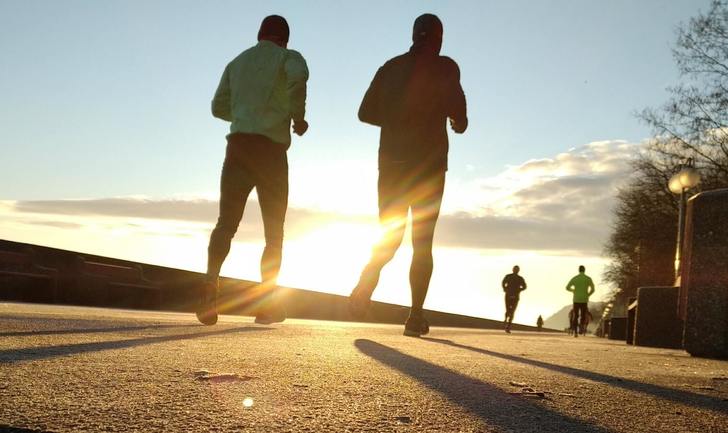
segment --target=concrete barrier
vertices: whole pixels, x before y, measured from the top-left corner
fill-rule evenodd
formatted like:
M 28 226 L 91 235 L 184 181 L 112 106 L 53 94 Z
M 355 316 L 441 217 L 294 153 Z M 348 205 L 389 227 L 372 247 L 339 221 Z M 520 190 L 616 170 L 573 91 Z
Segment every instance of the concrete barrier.
M 609 321 L 609 331 L 608 338 L 614 340 L 622 340 L 626 341 L 627 331 L 627 317 L 612 317 Z
M 161 305 L 154 304 L 142 305 L 137 308 L 187 312 L 193 312 L 197 305 L 197 291 L 204 277 L 201 273 L 88 254 L 83 254 L 87 260 L 109 266 L 113 269 L 121 267 L 139 267 L 143 276 L 158 285 L 161 292 Z M 348 311 L 348 297 L 294 288 L 283 288 L 283 301 L 290 318 L 355 321 Z M 220 296 L 218 303 L 221 314 L 255 315 L 256 282 L 222 277 L 220 283 Z M 75 277 L 78 264 L 78 253 L 70 251 L 34 245 L 43 264 L 59 269 L 62 283 L 58 290 L 62 293 L 56 303 L 71 303 L 69 296 L 79 285 Z M 426 310 L 427 317 L 431 325 L 503 330 L 502 321 L 436 311 Z M 365 320 L 369 322 L 403 324 L 410 310 L 404 306 L 373 301 L 370 312 Z M 87 305 L 111 306 L 108 297 L 96 297 L 96 293 L 103 293 L 104 281 L 100 281 L 99 290 L 93 290 L 92 281 L 82 285 L 83 291 L 73 303 Z M 0 251 L 19 251 L 30 245 L 0 239 Z M 537 331 L 535 326 L 513 324 L 512 330 Z M 548 332 L 558 332 L 552 329 L 543 329 Z
M 728 358 L 728 189 L 722 189 L 697 194 L 688 200 L 680 293 L 680 315 L 685 319 L 684 347 L 691 355 L 720 358 Z
M 637 298 L 632 297 L 628 299 L 628 305 L 627 309 L 628 313 L 627 320 L 627 327 L 626 344 L 634 344 L 635 323 L 637 307 Z
M 0 300 L 14 300 L 36 302 L 55 302 L 57 297 L 58 270 L 38 265 L 33 249 L 27 248 L 23 251 L 17 252 L 0 251 Z
M 634 344 L 640 346 L 672 348 L 681 348 L 684 323 L 678 316 L 677 310 L 679 287 L 658 287 L 639 287 L 637 294 L 637 307 L 635 312 L 634 337 Z

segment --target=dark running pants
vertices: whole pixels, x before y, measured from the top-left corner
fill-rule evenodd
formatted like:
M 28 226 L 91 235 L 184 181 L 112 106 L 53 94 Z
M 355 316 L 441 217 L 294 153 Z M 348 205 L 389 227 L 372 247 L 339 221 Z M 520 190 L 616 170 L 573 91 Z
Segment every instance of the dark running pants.
M 509 323 L 512 323 L 514 316 L 519 300 L 519 296 L 515 296 L 506 294 L 505 297 L 505 304 L 506 308 L 505 321 Z
M 365 266 L 356 289 L 370 296 L 378 283 L 382 269 L 394 256 L 402 241 L 409 211 L 412 215 L 412 232 L 413 254 L 409 276 L 412 300 L 411 315 L 420 317 L 433 269 L 433 259 L 432 254 L 434 231 L 439 214 L 445 183 L 445 168 L 422 170 L 414 168 L 406 169 L 397 165 L 380 167 L 378 183 L 379 218 L 383 231 L 383 237 L 374 248 L 369 263 Z
M 220 187 L 219 218 L 211 235 L 208 250 L 208 278 L 217 278 L 224 261 L 229 252 L 231 243 L 240 223 L 248 197 L 253 188 L 256 188 L 263 221 L 265 237 L 265 247 L 261 258 L 260 269 L 263 286 L 275 287 L 281 263 L 284 221 L 288 202 L 288 165 L 285 147 L 261 135 L 247 134 L 230 134 L 221 176 Z
M 579 330 L 579 325 L 583 319 L 587 316 L 588 312 L 588 303 L 578 303 L 574 302 L 573 305 L 573 313 L 571 325 L 571 329 L 577 334 Z

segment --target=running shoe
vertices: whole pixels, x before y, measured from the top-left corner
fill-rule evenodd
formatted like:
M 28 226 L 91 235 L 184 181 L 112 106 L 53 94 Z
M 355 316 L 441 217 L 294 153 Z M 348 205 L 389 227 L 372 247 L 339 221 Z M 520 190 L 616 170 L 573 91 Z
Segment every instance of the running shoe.
M 218 320 L 217 306 L 218 284 L 212 281 L 206 281 L 199 289 L 199 300 L 196 314 L 197 318 L 202 324 L 210 326 L 216 324 Z
M 405 329 L 403 335 L 413 337 L 419 337 L 425 335 L 429 333 L 429 324 L 427 320 L 423 317 L 416 317 L 410 316 L 407 320 L 405 324 Z

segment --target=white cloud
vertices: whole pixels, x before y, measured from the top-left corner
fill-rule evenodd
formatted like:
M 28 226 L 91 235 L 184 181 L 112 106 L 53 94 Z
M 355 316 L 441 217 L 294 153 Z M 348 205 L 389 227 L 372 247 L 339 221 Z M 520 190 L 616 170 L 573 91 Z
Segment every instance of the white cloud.
M 609 232 L 609 220 L 617 188 L 630 173 L 630 164 L 643 145 L 614 140 L 589 143 L 549 158 L 531 160 L 508 168 L 496 176 L 477 179 L 465 184 L 457 184 L 446 192 L 446 208 L 458 222 L 448 229 L 448 219 L 443 217 L 442 240 L 448 239 L 457 244 L 482 244 L 483 248 L 547 249 L 580 251 L 592 254 L 599 252 Z M 465 226 L 469 227 L 468 232 L 463 232 Z
M 436 235 L 436 244 L 443 246 L 489 249 L 568 251 L 597 256 L 609 231 L 608 220 L 617 187 L 629 173 L 629 163 L 639 150 L 641 145 L 618 141 L 603 141 L 588 144 L 548 158 L 530 160 L 508 168 L 496 176 L 478 179 L 465 183 L 449 180 L 441 218 Z M 135 197 L 80 200 L 59 200 L 7 202 L 1 219 L 72 230 L 82 224 L 90 224 L 127 225 L 137 220 L 147 233 L 185 236 L 194 233 L 204 236 L 210 231 L 217 217 L 217 200 L 189 198 L 158 199 Z M 368 215 L 350 214 L 296 207 L 290 207 L 287 214 L 286 233 L 287 239 L 294 239 L 333 223 L 376 224 L 375 209 Z M 235 238 L 240 241 L 262 241 L 263 231 L 258 203 L 253 199 L 247 203 L 244 219 Z
M 63 228 L 103 224 L 110 228 L 124 226 L 131 229 L 144 229 L 149 234 L 156 233 L 166 235 L 189 235 L 190 232 L 209 233 L 217 220 L 218 212 L 218 201 L 203 199 L 157 199 L 133 197 L 74 200 L 56 200 L 7 202 L 5 219 L 12 218 L 27 224 L 44 225 Z M 288 237 L 297 237 L 307 233 L 311 230 L 333 220 L 334 216 L 330 213 L 297 208 L 289 208 L 286 217 L 286 231 Z M 249 200 L 246 206 L 243 219 L 236 234 L 236 241 L 259 241 L 263 239 L 263 228 L 259 205 L 256 200 Z M 347 216 L 348 220 L 361 221 L 361 217 Z

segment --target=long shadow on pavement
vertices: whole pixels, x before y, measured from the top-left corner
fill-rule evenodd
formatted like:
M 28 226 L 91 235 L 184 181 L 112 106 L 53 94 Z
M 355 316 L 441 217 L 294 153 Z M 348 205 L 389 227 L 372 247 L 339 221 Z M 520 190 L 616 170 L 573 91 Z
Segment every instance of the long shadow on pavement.
M 654 396 L 662 399 L 728 414 L 728 404 L 721 399 L 690 392 L 622 378 L 565 366 L 558 365 L 508 354 L 501 353 L 457 343 L 450 340 L 426 337 L 421 340 L 468 350 L 482 354 L 551 370 L 577 377 L 603 383 L 617 387 Z
M 96 328 L 75 328 L 55 330 L 18 331 L 0 332 L 0 337 L 38 336 L 45 335 L 60 335 L 86 333 L 122 332 L 155 329 L 177 328 L 192 327 L 199 327 L 199 325 L 186 325 L 179 324 L 175 325 L 157 325 L 131 326 Z
M 489 426 L 511 431 L 526 432 L 562 432 L 569 431 L 591 433 L 606 433 L 612 430 L 553 411 L 535 402 L 531 402 L 522 397 L 513 396 L 490 384 L 406 354 L 394 349 L 366 339 L 357 339 L 354 344 L 360 351 L 387 366 L 397 370 L 409 376 L 480 418 Z
M 273 328 L 246 326 L 216 331 L 210 331 L 185 334 L 179 334 L 110 341 L 71 344 L 51 346 L 0 350 L 0 364 L 8 364 L 26 361 L 45 359 L 60 356 L 65 356 L 82 353 L 119 349 L 151 344 L 221 335 L 233 333 L 269 330 Z
M 0 432 L 5 433 L 43 433 L 44 431 L 45 430 L 20 428 L 11 426 L 4 424 L 0 424 Z

